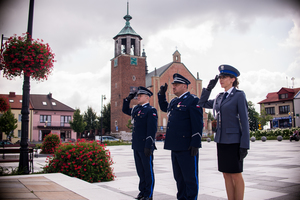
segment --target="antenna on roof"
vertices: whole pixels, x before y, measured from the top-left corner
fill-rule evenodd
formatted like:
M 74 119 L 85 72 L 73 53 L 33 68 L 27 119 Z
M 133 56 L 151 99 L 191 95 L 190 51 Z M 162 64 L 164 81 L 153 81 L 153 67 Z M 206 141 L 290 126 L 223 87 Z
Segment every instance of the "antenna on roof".
M 292 88 L 294 88 L 294 82 L 295 78 L 293 77 L 291 78 L 292 82 Z

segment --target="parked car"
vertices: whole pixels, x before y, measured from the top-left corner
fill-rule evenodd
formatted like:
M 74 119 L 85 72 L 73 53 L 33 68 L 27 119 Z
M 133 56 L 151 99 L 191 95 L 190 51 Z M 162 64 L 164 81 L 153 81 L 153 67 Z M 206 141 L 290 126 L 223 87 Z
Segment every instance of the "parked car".
M 160 134 L 156 136 L 156 140 L 158 141 L 162 141 L 165 140 L 165 134 Z
M 3 140 L 1 141 L 0 142 L 0 146 L 9 145 L 14 144 L 12 143 L 8 140 Z
M 120 141 L 120 139 L 110 136 L 102 136 L 102 141 Z M 100 141 L 101 140 L 101 136 L 95 138 L 97 139 L 95 140 Z

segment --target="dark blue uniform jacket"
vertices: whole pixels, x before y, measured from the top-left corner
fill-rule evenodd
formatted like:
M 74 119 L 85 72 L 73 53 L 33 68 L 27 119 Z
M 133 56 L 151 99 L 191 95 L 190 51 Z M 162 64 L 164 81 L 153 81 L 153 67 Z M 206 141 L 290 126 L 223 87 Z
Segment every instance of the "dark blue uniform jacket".
M 157 110 L 148 103 L 142 106 L 138 105 L 133 108 L 129 108 L 130 103 L 131 102 L 124 98 L 123 102 L 123 106 L 122 111 L 126 114 L 131 116 L 133 121 L 132 143 L 132 149 L 135 150 L 140 151 L 144 151 L 144 148 L 155 149 L 156 149 L 155 142 L 155 137 L 157 130 Z
M 198 104 L 199 99 L 198 97 L 188 92 L 180 98 L 175 98 L 170 101 L 170 103 L 167 102 L 165 95 L 158 94 L 158 98 L 160 107 L 163 112 L 168 112 L 168 121 L 164 149 L 172 150 L 177 151 L 183 151 L 187 150 L 191 146 L 199 148 L 201 147 L 201 141 L 203 125 L 203 110 Z

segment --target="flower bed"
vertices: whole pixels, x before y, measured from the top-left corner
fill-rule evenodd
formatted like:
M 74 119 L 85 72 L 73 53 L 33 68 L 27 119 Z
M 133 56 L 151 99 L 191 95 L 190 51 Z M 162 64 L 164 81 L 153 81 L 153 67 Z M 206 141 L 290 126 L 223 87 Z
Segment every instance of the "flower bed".
M 93 141 L 88 142 L 84 140 L 80 140 L 75 143 L 65 143 L 60 145 L 56 150 L 52 158 L 47 158 L 47 165 L 45 166 L 43 171 L 46 173 L 55 173 L 59 172 L 73 177 L 76 177 L 89 182 L 96 182 L 109 181 L 114 180 L 115 176 L 111 167 L 113 163 L 110 154 L 109 150 L 106 149 L 104 145 L 98 144 L 97 142 Z
M 250 139 L 253 135 L 256 138 L 261 138 L 263 136 L 267 137 L 269 140 L 269 138 L 273 138 L 275 139 L 278 137 L 276 136 L 281 136 L 286 139 L 288 139 L 296 130 L 300 131 L 300 128 L 295 128 L 287 129 L 289 128 L 284 129 L 276 128 L 278 129 L 266 130 L 262 130 L 250 131 Z

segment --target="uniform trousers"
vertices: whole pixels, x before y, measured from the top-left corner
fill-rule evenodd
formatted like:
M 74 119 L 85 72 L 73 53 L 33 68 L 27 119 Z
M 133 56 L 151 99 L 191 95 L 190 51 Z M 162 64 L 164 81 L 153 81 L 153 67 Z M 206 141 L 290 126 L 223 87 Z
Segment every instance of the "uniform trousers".
M 177 188 L 178 191 L 177 195 L 177 199 L 180 200 L 196 200 L 198 195 L 199 185 L 198 173 L 198 169 L 199 153 L 195 156 L 191 156 L 189 151 L 172 151 L 171 154 L 171 158 L 172 162 L 174 179 L 176 180 Z
M 140 151 L 134 150 L 134 157 L 137 173 L 139 177 L 140 181 L 139 182 L 139 189 L 140 193 L 139 194 L 144 197 L 152 197 L 153 195 L 154 183 L 155 181 L 153 169 L 153 154 L 150 156 L 149 157 L 145 156 L 144 152 L 142 151 Z

